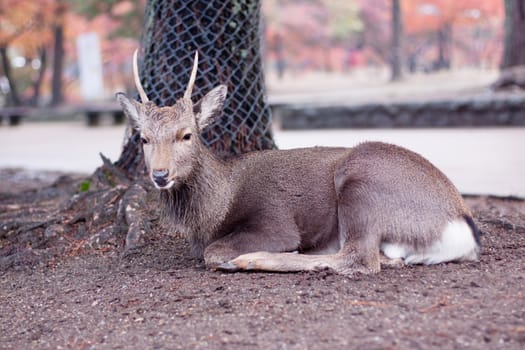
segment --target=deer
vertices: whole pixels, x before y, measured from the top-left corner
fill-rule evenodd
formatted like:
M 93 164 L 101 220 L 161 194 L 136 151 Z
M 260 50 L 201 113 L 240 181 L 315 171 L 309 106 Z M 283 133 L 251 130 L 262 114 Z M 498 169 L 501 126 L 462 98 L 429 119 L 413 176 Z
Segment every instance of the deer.
M 254 151 L 224 159 L 217 156 L 203 143 L 200 135 L 221 113 L 227 94 L 227 85 L 217 85 L 196 103 L 192 103 L 192 92 L 197 72 L 198 56 L 196 51 L 189 81 L 183 96 L 174 105 L 160 107 L 148 99 L 139 78 L 136 50 L 133 59 L 133 77 L 141 102 L 129 98 L 121 92 L 115 95 L 130 123 L 140 134 L 148 177 L 159 192 L 160 208 L 170 230 L 182 234 L 189 243 L 192 254 L 203 260 L 207 269 L 226 272 L 250 271 L 291 272 L 328 270 L 347 276 L 378 273 L 382 267 L 400 267 L 413 264 L 431 265 L 448 262 L 478 261 L 481 249 L 480 233 L 471 213 L 458 190 L 445 175 L 421 155 L 396 145 L 379 142 L 365 142 L 352 147 L 314 147 L 284 150 L 268 150 Z

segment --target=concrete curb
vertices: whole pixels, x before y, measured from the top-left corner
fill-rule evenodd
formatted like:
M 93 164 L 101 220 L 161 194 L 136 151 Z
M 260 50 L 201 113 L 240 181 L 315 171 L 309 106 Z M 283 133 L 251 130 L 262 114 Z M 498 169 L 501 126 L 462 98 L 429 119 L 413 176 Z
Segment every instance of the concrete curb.
M 419 102 L 374 103 L 348 106 L 343 104 L 335 105 L 315 105 L 311 104 L 293 105 L 278 105 L 273 107 L 274 114 L 279 120 L 283 130 L 302 129 L 368 128 L 401 128 L 448 127 L 525 126 L 525 95 L 520 94 L 502 97 L 480 98 Z

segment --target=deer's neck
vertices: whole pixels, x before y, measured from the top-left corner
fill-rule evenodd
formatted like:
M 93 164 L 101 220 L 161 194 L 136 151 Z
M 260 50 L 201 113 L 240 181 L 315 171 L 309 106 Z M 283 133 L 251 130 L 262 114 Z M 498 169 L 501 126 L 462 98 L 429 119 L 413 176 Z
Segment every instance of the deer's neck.
M 205 154 L 197 163 L 194 175 L 185 183 L 174 189 L 166 191 L 161 191 L 161 202 L 163 206 L 163 216 L 173 231 L 184 234 L 189 241 L 193 252 L 197 256 L 202 257 L 204 249 L 215 236 L 231 205 L 232 195 L 230 176 L 231 171 L 228 165 L 214 157 L 210 152 L 204 152 Z

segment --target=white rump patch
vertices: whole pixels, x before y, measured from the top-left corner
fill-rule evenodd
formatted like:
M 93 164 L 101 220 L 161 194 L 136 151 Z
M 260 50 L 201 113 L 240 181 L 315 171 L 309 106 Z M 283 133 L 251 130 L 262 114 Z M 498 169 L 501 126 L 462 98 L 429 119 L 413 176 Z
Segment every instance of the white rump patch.
M 381 250 L 385 256 L 389 258 L 390 259 L 403 259 L 408 255 L 409 247 L 400 244 L 382 243 L 381 246 Z
M 393 259 L 402 258 L 406 264 L 424 264 L 428 265 L 457 260 L 477 260 L 478 256 L 479 248 L 475 240 L 471 229 L 464 219 L 449 222 L 443 231 L 440 239 L 428 247 L 423 249 L 417 250 L 415 248 L 405 244 L 401 244 L 385 243 L 381 244 L 381 250 L 388 258 Z

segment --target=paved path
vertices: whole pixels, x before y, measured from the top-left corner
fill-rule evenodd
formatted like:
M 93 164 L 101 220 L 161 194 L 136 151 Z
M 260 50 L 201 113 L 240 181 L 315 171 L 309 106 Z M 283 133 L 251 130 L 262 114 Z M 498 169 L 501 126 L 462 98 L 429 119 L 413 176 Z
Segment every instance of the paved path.
M 402 129 L 293 131 L 277 131 L 275 135 L 278 145 L 282 148 L 288 148 L 318 145 L 335 146 L 351 146 L 366 140 L 380 140 L 405 146 L 425 156 L 447 174 L 463 193 L 525 196 L 525 128 L 501 128 L 499 129 Z M 38 170 L 57 170 L 89 173 L 102 163 L 97 153 L 101 152 L 113 160 L 119 156 L 124 131 L 124 126 L 107 126 L 96 128 L 89 128 L 78 122 L 65 122 L 61 123 L 25 123 L 16 128 L 0 127 L 0 167 L 19 167 Z

